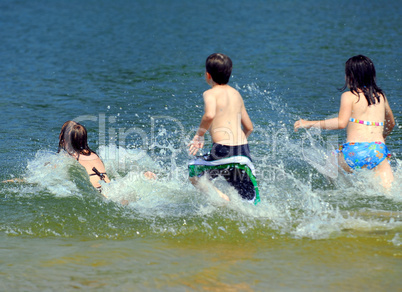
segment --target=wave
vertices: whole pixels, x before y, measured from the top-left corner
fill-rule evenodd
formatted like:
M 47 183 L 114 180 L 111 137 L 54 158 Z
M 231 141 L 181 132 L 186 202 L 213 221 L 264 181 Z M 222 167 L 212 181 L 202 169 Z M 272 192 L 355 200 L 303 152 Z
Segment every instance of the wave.
M 373 232 L 387 232 L 393 236 L 393 244 L 400 245 L 402 196 L 400 192 L 402 181 L 401 161 L 393 157 L 392 163 L 396 179 L 391 190 L 387 192 L 379 187 L 371 171 L 364 171 L 347 176 L 327 163 L 330 151 L 337 143 L 320 132 L 308 132 L 296 135 L 290 125 L 295 118 L 271 91 L 261 90 L 254 85 L 241 89 L 243 94 L 258 95 L 262 102 L 261 113 L 270 111 L 274 116 L 261 122 L 267 126 L 256 126 L 255 135 L 250 142 L 262 201 L 256 206 L 241 200 L 235 190 L 219 179 L 215 182 L 232 200 L 228 203 L 220 199 L 212 189 L 206 194 L 201 193 L 190 184 L 187 178 L 187 156 L 179 154 L 188 150 L 172 145 L 165 146 L 165 152 L 160 151 L 158 155 L 152 155 L 142 149 L 130 149 L 113 145 L 103 146 L 97 151 L 103 160 L 111 182 L 102 186 L 107 199 L 100 195 L 91 185 L 84 169 L 73 159 L 65 154 L 39 150 L 35 157 L 28 162 L 24 176 L 25 182 L 2 184 L 0 194 L 3 201 L 0 230 L 10 235 L 121 238 L 142 236 L 153 237 L 194 237 L 210 240 L 229 240 L 240 237 L 246 240 L 284 236 L 295 238 L 322 239 L 363 233 L 368 236 Z M 157 179 L 151 180 L 144 177 L 144 171 L 156 172 Z M 158 159 L 164 152 L 172 155 L 163 160 Z

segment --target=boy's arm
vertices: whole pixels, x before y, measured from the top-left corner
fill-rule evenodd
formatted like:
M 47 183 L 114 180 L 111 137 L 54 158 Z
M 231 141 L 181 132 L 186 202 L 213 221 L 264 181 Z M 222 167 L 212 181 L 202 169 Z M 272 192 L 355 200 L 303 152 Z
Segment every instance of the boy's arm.
M 197 131 L 196 135 L 200 136 L 202 137 L 208 130 L 209 129 L 216 114 L 216 100 L 214 96 L 210 94 L 204 93 L 203 97 L 204 99 L 204 114 L 201 120 L 199 128 Z
M 384 139 L 390 134 L 395 125 L 395 122 L 393 114 L 389 104 L 387 100 L 385 100 L 385 124 L 383 132 L 383 135 Z
M 191 155 L 195 155 L 199 149 L 203 148 L 204 144 L 204 134 L 207 132 L 211 125 L 216 113 L 216 101 L 214 96 L 205 92 L 203 95 L 204 101 L 204 114 L 201 120 L 200 125 L 190 145 L 189 151 Z
M 247 139 L 252 132 L 253 130 L 253 125 L 251 120 L 244 105 L 244 101 L 243 103 L 241 115 L 241 123 L 243 127 L 243 131 L 245 134 L 245 135 Z

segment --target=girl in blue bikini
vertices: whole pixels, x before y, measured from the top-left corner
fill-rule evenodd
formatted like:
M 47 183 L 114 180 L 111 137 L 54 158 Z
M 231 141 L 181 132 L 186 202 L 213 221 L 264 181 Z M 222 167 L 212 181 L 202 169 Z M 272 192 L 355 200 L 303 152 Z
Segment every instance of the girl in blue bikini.
M 386 97 L 382 90 L 376 84 L 376 74 L 374 64 L 369 58 L 362 55 L 351 57 L 345 64 L 345 86 L 341 89 L 344 90 L 347 86 L 351 91 L 344 92 L 341 97 L 341 103 L 338 117 L 330 119 L 317 121 L 310 121 L 301 119 L 295 122 L 294 127 L 295 131 L 302 127 L 307 129 L 312 127 L 330 130 L 341 129 L 347 128 L 347 139 L 346 143 L 342 145 L 338 151 L 339 155 L 339 163 L 345 171 L 351 172 L 355 169 L 359 169 L 364 168 L 373 169 L 376 175 L 380 177 L 384 187 L 389 188 L 393 180 L 393 173 L 387 158 L 390 154 L 385 144 L 385 140 L 392 130 L 395 125 L 393 114 Z

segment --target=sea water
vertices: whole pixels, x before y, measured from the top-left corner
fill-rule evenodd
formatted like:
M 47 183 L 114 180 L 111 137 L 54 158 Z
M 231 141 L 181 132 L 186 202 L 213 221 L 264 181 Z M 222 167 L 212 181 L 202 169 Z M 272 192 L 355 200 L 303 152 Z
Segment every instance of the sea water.
M 0 68 L 1 138 L 0 142 L 1 180 L 20 179 L 25 181 L 0 184 L 0 291 L 100 290 L 105 291 L 185 291 L 348 290 L 395 291 L 400 290 L 402 213 L 401 124 L 401 5 L 388 1 L 169 1 L 4 1 L 0 2 Z M 205 58 L 215 51 L 230 55 L 234 64 L 230 84 L 241 93 L 255 128 L 249 141 L 262 201 L 255 206 L 239 199 L 235 191 L 222 181 L 214 182 L 232 198 L 228 204 L 211 191 L 203 195 L 188 182 L 188 144 L 195 133 L 203 112 L 202 92 L 208 88 L 203 76 Z M 293 130 L 293 124 L 298 118 L 321 119 L 335 116 L 339 108 L 340 87 L 344 84 L 344 61 L 356 54 L 368 55 L 376 64 L 378 85 L 386 92 L 397 124 L 386 142 L 392 154 L 390 162 L 395 175 L 392 190 L 384 191 L 370 170 L 349 175 L 338 172 L 330 155 L 345 139 L 345 131 Z M 103 186 L 105 198 L 91 186 L 87 175 L 77 162 L 63 153 L 57 153 L 58 136 L 62 123 L 75 119 L 88 129 L 89 146 L 102 157 L 112 182 Z M 154 180 L 145 179 L 144 171 L 153 171 L 158 177 Z M 206 152 L 211 141 L 207 136 Z

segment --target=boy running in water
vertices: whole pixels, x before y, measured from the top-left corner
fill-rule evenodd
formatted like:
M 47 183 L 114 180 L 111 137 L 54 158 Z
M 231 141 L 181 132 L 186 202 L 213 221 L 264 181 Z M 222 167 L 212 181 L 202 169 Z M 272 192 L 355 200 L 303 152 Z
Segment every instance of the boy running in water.
M 204 147 L 204 135 L 208 130 L 212 138 L 213 144 L 209 153 L 190 162 L 189 167 L 189 171 L 190 181 L 199 188 L 198 179 L 205 174 L 211 179 L 221 176 L 225 178 L 227 182 L 235 188 L 243 199 L 257 203 L 259 200 L 258 188 L 254 173 L 254 168 L 251 158 L 247 138 L 253 130 L 253 125 L 246 110 L 243 100 L 239 92 L 227 84 L 231 75 L 232 67 L 232 62 L 230 58 L 223 54 L 216 53 L 209 56 L 206 61 L 206 71 L 205 75 L 206 81 L 212 88 L 204 92 L 203 96 L 204 102 L 204 114 L 201 120 L 199 128 L 189 146 L 189 151 L 191 155 L 196 155 L 199 150 Z M 221 197 L 229 201 L 229 197 L 215 188 Z

